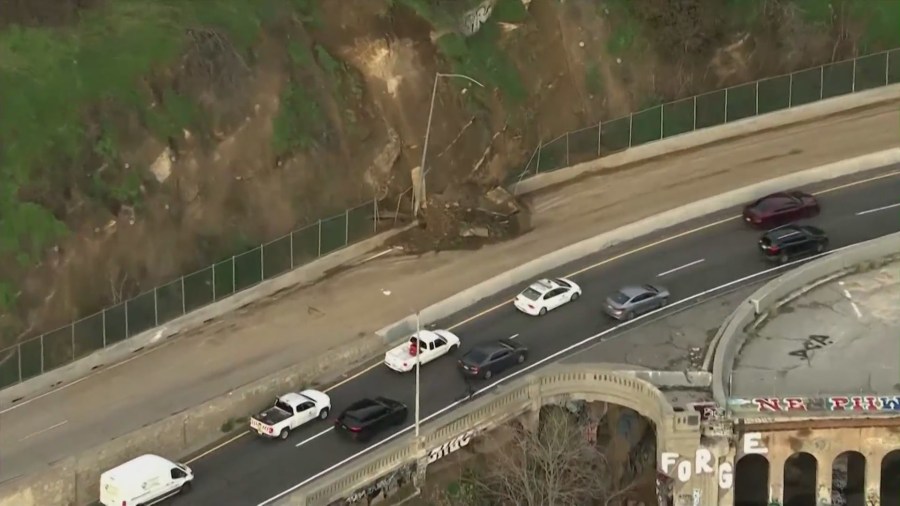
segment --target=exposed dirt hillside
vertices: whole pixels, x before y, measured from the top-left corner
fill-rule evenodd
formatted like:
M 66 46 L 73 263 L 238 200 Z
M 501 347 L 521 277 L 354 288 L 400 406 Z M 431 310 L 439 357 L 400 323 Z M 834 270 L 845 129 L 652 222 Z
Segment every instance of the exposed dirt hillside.
M 419 164 L 435 72 L 457 72 L 479 80 L 484 89 L 458 78 L 440 80 L 429 146 L 427 192 L 457 202 L 481 196 L 523 165 L 538 141 L 673 98 L 899 45 L 900 3 L 888 0 L 240 0 L 7 0 L 0 12 L 0 294 L 4 343 L 49 329 L 310 222 L 376 198 L 386 214 L 410 211 L 411 170 Z

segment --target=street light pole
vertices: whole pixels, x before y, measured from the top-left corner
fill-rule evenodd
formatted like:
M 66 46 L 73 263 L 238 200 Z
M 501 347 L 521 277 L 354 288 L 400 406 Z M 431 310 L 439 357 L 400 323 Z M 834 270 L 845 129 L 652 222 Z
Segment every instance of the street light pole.
M 419 335 L 420 329 L 420 321 L 418 310 L 415 314 L 416 322 L 416 360 L 415 383 L 415 414 L 414 427 L 415 437 L 419 438 L 420 426 L 420 359 L 421 351 Z
M 465 79 L 475 84 L 480 87 L 484 88 L 484 85 L 475 79 L 463 74 L 436 73 L 434 81 L 425 135 L 421 160 L 420 166 L 422 171 L 421 182 L 421 186 L 424 187 L 425 179 L 429 169 L 426 168 L 426 163 L 427 153 L 434 110 L 438 82 L 440 78 L 447 77 L 460 78 Z M 414 210 L 418 213 L 418 207 Z

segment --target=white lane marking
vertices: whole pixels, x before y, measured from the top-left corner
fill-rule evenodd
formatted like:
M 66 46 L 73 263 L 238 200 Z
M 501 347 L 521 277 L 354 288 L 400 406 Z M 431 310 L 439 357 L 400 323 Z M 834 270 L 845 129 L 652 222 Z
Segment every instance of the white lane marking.
M 66 424 L 69 420 L 63 420 L 63 421 L 25 436 L 19 440 L 21 442 L 36 436 L 42 434 Z
M 844 296 L 849 302 L 854 311 L 857 316 L 857 318 L 861 320 L 863 318 L 863 314 L 856 303 L 853 299 L 851 294 L 848 289 L 844 288 L 842 291 Z M 839 280 L 839 285 L 843 287 L 845 282 Z
M 900 207 L 900 203 L 895 203 L 897 204 L 893 204 L 863 211 L 857 212 L 855 216 L 861 216 L 893 208 Z
M 634 324 L 659 312 L 668 310 L 712 293 L 797 264 L 838 252 L 854 245 L 850 245 L 764 270 L 704 291 L 674 302 L 662 308 L 641 315 L 631 320 L 620 323 L 611 328 L 595 334 L 550 355 L 536 362 L 513 372 L 476 391 L 471 397 L 479 395 L 499 384 L 516 377 L 584 345 L 601 338 L 621 328 Z M 314 481 L 349 462 L 368 453 L 413 429 L 415 425 L 410 425 L 405 428 L 370 446 L 287 489 L 261 502 L 256 506 L 265 506 L 281 498 Z M 465 401 L 458 400 L 432 414 L 421 419 L 420 425 L 451 410 Z
M 515 334 L 509 337 L 508 339 L 512 340 L 518 337 L 519 336 L 518 332 L 517 334 Z
M 330 427 L 330 428 L 322 431 L 296 444 L 295 447 L 299 447 L 308 443 L 334 430 L 334 427 Z
M 681 266 L 668 270 L 658 274 L 657 277 L 663 277 L 667 275 L 693 266 L 702 263 L 706 260 L 702 258 L 700 259 Z

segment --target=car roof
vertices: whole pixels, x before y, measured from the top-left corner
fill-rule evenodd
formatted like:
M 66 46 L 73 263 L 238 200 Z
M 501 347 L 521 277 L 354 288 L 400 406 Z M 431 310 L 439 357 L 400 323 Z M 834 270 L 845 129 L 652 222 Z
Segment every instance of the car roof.
M 806 231 L 801 227 L 794 224 L 789 224 L 766 231 L 765 236 L 772 240 L 778 241 L 793 236 L 804 233 Z
M 386 408 L 383 403 L 371 398 L 365 398 L 351 404 L 345 411 L 346 414 L 355 416 L 354 418 L 364 419 Z
M 560 285 L 551 279 L 543 278 L 533 283 L 528 287 L 542 294 L 546 292 L 559 287 Z
M 628 297 L 632 298 L 638 295 L 648 292 L 648 290 L 642 286 L 636 285 L 629 285 L 622 287 L 619 291 Z
M 279 398 L 280 401 L 293 405 L 298 404 L 312 400 L 304 396 L 293 392 L 292 392 L 281 395 Z
M 410 336 L 410 338 L 414 337 L 418 337 L 419 340 L 425 342 L 432 342 L 440 336 L 436 333 L 430 330 L 422 329 Z
M 127 480 L 131 478 L 143 479 L 146 478 L 146 471 L 141 470 L 168 468 L 173 464 L 168 460 L 155 454 L 144 454 L 106 471 L 103 474 L 109 478 L 117 481 L 122 479 Z

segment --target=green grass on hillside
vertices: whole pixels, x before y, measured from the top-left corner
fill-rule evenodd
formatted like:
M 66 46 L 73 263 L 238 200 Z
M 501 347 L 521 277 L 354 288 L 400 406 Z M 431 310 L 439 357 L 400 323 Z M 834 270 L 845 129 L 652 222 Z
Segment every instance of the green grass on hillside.
M 195 27 L 214 28 L 227 35 L 238 51 L 248 54 L 264 25 L 279 18 L 283 9 L 291 8 L 306 15 L 312 12 L 312 0 L 206 0 L 197 3 L 180 0 L 117 0 L 84 12 L 78 24 L 60 28 L 26 28 L 11 26 L 0 32 L 0 117 L 0 235 L 0 255 L 12 255 L 24 266 L 36 261 L 46 249 L 65 234 L 66 228 L 56 215 L 39 203 L 21 198 L 24 191 L 36 189 L 51 200 L 65 184 L 88 185 L 87 194 L 128 202 L 139 198 L 138 186 L 145 168 L 105 172 L 103 178 L 96 177 L 86 162 L 98 158 L 114 167 L 120 141 L 114 128 L 102 128 L 99 135 L 88 124 L 109 121 L 102 115 L 111 110 L 135 110 L 148 128 L 162 139 L 200 121 L 198 105 L 171 90 L 165 90 L 161 107 L 153 107 L 142 80 L 172 63 L 183 50 L 185 29 Z M 0 308 L 9 308 L 14 298 L 8 282 L 0 280 Z

